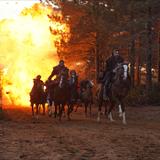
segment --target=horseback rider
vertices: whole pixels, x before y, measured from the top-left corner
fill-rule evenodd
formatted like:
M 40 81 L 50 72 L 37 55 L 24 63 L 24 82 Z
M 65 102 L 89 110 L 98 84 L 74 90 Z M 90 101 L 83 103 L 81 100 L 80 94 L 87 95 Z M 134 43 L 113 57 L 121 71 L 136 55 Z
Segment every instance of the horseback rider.
M 37 75 L 36 78 L 33 79 L 33 83 L 34 83 L 32 88 L 30 94 L 31 97 L 35 95 L 37 91 L 37 88 L 40 92 L 38 93 L 43 94 L 44 94 L 44 85 L 45 85 L 43 81 L 41 79 L 41 75 Z
M 107 98 L 110 88 L 114 74 L 114 69 L 116 68 L 119 63 L 123 63 L 124 61 L 123 57 L 121 55 L 120 57 L 119 50 L 117 49 L 113 49 L 112 55 L 106 60 L 106 65 L 103 79 L 102 80 L 103 97 L 105 99 L 107 99 Z
M 65 78 L 68 79 L 69 75 L 68 74 L 69 70 L 65 65 L 63 60 L 60 60 L 58 65 L 54 67 L 53 68 L 51 75 L 48 77 L 49 82 L 51 80 L 53 76 L 56 76 L 55 81 L 54 79 L 55 82 L 59 80 L 59 77 L 62 72 L 65 73 Z
M 75 70 L 71 70 L 70 73 L 70 77 L 69 82 L 71 93 L 71 98 L 73 98 L 75 100 L 79 99 L 78 98 L 78 94 L 79 96 L 78 91 L 78 76 Z
M 70 73 L 70 77 L 69 82 L 70 86 L 74 85 L 77 90 L 78 88 L 78 76 L 75 70 L 71 70 Z

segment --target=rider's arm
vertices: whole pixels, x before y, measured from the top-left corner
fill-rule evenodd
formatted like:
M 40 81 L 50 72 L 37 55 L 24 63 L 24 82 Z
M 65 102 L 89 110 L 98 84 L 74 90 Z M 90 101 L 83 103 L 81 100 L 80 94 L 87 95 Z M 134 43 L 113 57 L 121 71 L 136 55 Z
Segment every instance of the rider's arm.
M 54 67 L 52 72 L 50 76 L 49 75 L 48 80 L 51 80 L 53 76 L 57 74 L 57 71 L 55 67 Z

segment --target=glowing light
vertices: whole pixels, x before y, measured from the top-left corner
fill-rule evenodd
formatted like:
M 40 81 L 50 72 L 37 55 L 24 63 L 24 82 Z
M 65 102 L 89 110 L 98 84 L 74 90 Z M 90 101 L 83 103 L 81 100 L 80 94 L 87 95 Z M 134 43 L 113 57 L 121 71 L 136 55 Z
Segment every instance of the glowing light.
M 25 7 L 30 7 L 37 2 L 39 2 L 39 0 L 20 0 L 22 1 L 18 0 L 13 0 L 15 1 L 9 0 L 4 0 L 0 1 L 0 19 L 12 18 L 16 18 Z
M 79 66 L 83 63 L 80 62 L 77 62 L 76 65 Z
M 42 80 L 46 80 L 51 72 L 54 65 L 56 65 L 58 60 L 57 51 L 55 44 L 57 41 L 60 42 L 62 38 L 62 33 L 69 33 L 69 27 L 64 23 L 56 20 L 52 21 L 48 16 L 53 12 L 52 8 L 43 5 L 39 3 L 33 4 L 37 0 L 31 1 L 24 0 L 22 1 L 0 1 L 0 64 L 4 65 L 3 74 L 3 92 L 6 104 L 10 103 L 16 105 L 25 105 L 29 106 L 29 93 L 31 89 L 32 85 L 32 81 L 34 77 L 38 74 L 42 75 Z M 59 12 L 55 13 L 61 15 L 62 14 Z M 57 34 L 52 34 L 55 32 Z M 29 6 L 33 5 L 32 7 Z M 25 8 L 29 7 L 31 8 Z

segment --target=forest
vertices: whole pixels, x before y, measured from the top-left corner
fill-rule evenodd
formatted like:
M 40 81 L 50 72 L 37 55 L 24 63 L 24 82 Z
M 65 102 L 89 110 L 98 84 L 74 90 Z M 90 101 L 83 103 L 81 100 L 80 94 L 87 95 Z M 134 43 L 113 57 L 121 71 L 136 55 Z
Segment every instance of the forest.
M 55 1 L 49 0 L 41 1 L 41 2 L 50 4 L 58 5 L 63 15 L 63 19 L 70 27 L 70 35 L 62 35 L 65 37 L 70 36 L 70 40 L 66 42 L 62 40 L 61 42 L 57 43 L 59 57 L 65 60 L 70 67 L 77 70 L 80 78 L 85 77 L 92 79 L 96 82 L 102 70 L 104 71 L 106 59 L 110 56 L 113 48 L 118 48 L 121 54 L 130 65 L 130 72 L 132 87 L 132 89 L 127 101 L 136 104 L 159 104 L 159 99 L 160 95 L 159 91 L 160 75 L 160 15 L 159 11 L 160 5 L 160 0 L 109 0 L 70 0 L 59 0 Z M 53 16 L 52 18 L 57 18 Z
M 0 116 L 0 160 L 110 160 L 160 160 L 160 78 L 160 0 L 13 0 L 0 0 Z M 121 63 L 114 68 L 114 81 L 108 85 L 106 78 L 104 83 L 99 80 L 107 68 L 106 61 L 113 53 L 113 49 L 118 49 L 120 54 L 124 59 L 126 63 Z

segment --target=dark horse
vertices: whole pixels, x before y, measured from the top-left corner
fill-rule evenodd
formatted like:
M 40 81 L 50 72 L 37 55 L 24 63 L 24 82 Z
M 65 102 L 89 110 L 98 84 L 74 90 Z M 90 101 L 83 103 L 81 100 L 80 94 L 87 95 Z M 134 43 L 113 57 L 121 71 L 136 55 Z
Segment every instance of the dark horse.
M 72 71 L 71 72 L 71 73 L 69 81 L 70 91 L 70 95 L 68 103 L 68 116 L 70 120 L 70 114 L 73 110 L 75 105 L 79 105 L 77 104 L 79 96 L 78 91 L 78 75 L 77 77 L 76 72 Z
M 38 117 L 39 109 L 40 105 L 42 105 L 43 109 L 43 114 L 45 114 L 45 108 L 46 98 L 46 94 L 44 90 L 44 86 L 41 84 L 37 83 L 37 82 L 34 78 L 34 84 L 30 93 L 30 100 L 32 109 L 32 113 L 33 117 L 35 113 L 34 112 L 34 105 L 36 105 L 36 114 Z
M 55 119 L 58 115 L 59 116 L 59 120 L 61 120 L 62 114 L 64 110 L 65 105 L 67 104 L 70 96 L 70 90 L 68 81 L 66 77 L 66 74 L 63 72 L 62 71 L 59 75 L 58 80 L 55 81 L 55 80 L 48 82 L 47 88 L 48 92 L 47 95 L 49 102 L 50 110 L 50 114 L 52 114 L 52 108 L 53 104 L 55 108 L 55 114 L 54 112 Z M 57 115 L 57 110 L 59 111 Z
M 109 99 L 104 99 L 103 94 L 102 84 L 98 84 L 97 86 L 96 95 L 96 100 L 98 107 L 99 105 L 99 110 L 101 113 L 102 114 L 101 110 L 103 105 L 104 105 L 105 109 L 104 114 L 107 115 L 107 106 L 109 101 L 107 100 Z
M 82 85 L 80 85 L 81 94 L 80 97 L 81 100 L 84 105 L 85 109 L 85 115 L 87 118 L 87 109 L 89 105 L 90 115 L 91 117 L 91 108 L 93 101 L 93 91 L 92 93 L 93 83 L 89 80 L 83 80 L 82 79 L 81 84 L 85 84 L 82 88 Z
M 128 64 L 126 63 L 122 63 L 117 66 L 114 71 L 115 73 L 112 84 L 110 90 L 108 98 L 109 98 L 109 104 L 110 102 L 108 113 L 108 119 L 109 117 L 110 121 L 114 121 L 112 117 L 112 111 L 115 105 L 118 104 L 119 108 L 119 114 L 120 118 L 122 115 L 123 119 L 122 121 L 124 125 L 125 124 L 126 124 L 125 107 L 124 103 L 124 99 L 127 95 L 130 89 L 130 85 L 131 85 L 130 79 L 128 71 Z M 100 121 L 100 117 L 101 105 L 99 105 L 98 115 L 97 120 Z

